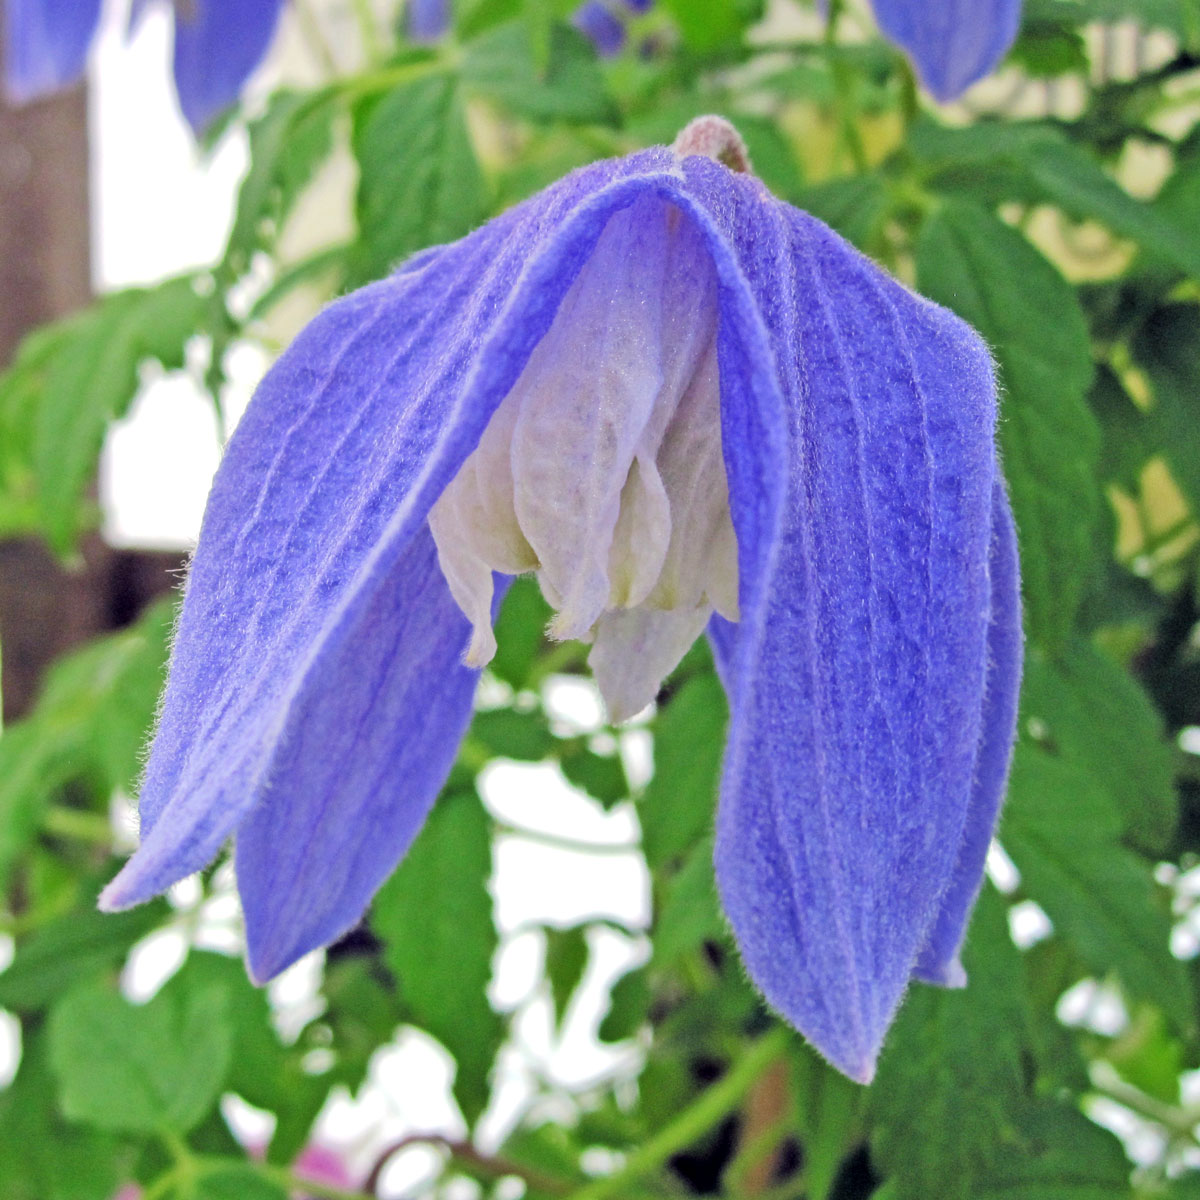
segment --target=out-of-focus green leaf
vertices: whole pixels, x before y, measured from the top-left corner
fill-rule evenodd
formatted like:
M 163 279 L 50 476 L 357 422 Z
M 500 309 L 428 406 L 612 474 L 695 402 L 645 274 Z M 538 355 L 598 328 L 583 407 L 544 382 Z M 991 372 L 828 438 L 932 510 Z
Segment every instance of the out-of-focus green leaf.
M 552 614 L 534 578 L 527 576 L 514 581 L 505 598 L 495 624 L 498 651 L 488 668 L 514 689 L 520 690 L 528 685 L 532 669 L 545 642 L 544 631 Z
M 193 1200 L 288 1200 L 289 1190 L 265 1178 L 251 1163 L 244 1166 L 230 1163 L 214 1170 L 206 1170 L 195 1183 L 190 1195 Z
M 1164 455 L 1175 479 L 1187 496 L 1194 512 L 1200 512 L 1200 306 L 1179 303 L 1166 306 L 1153 313 L 1140 330 L 1134 342 L 1134 355 L 1147 372 L 1154 390 L 1154 405 L 1149 418 L 1156 448 Z
M 487 1079 L 503 1034 L 502 1023 L 487 1001 L 486 989 L 491 976 L 491 960 L 498 943 L 487 886 L 492 868 L 488 817 L 475 793 L 464 791 L 441 796 L 404 862 L 376 897 L 371 924 L 385 942 L 384 959 L 395 975 L 412 1019 L 444 1044 L 457 1061 L 454 1094 L 468 1122 L 474 1123 L 488 1101 Z
M 556 1023 L 561 1026 L 571 999 L 582 979 L 588 963 L 589 955 L 585 926 L 574 926 L 566 929 L 546 928 L 547 942 L 545 968 L 550 985 Z
M 1020 541 L 1027 628 L 1033 640 L 1052 646 L 1065 639 L 1086 583 L 1092 555 L 1092 528 L 1099 501 L 1094 473 L 1100 440 L 1096 420 L 1083 400 L 1093 371 L 1087 328 L 1075 294 L 1058 273 L 1021 235 L 978 207 L 955 201 L 944 206 L 925 223 L 917 247 L 918 286 L 925 294 L 959 313 L 983 335 L 996 357 L 1002 394 L 999 435 Z
M 188 971 L 180 971 L 149 1003 L 134 1006 L 110 987 L 93 983 L 83 985 L 62 996 L 49 1016 L 50 1062 L 59 1081 L 61 1109 L 68 1118 L 106 1130 L 148 1134 L 168 1131 L 182 1134 L 199 1123 L 214 1105 L 223 1089 L 234 1046 L 226 993 L 221 987 L 197 982 Z
M 728 711 L 724 691 L 715 675 L 710 672 L 688 680 L 660 711 L 654 723 L 655 770 L 638 804 L 647 861 L 655 868 L 683 854 L 713 826 Z
M 762 15 L 764 6 L 761 0 L 664 0 L 663 7 L 674 17 L 686 46 L 700 53 L 707 53 L 738 45 L 744 30 Z
M 127 411 L 139 388 L 141 364 L 153 360 L 168 370 L 183 368 L 186 343 L 204 328 L 209 300 L 199 293 L 194 276 L 172 278 L 152 288 L 137 288 L 110 294 L 88 308 L 42 330 L 23 346 L 11 367 L 0 378 L 0 459 L 4 464 L 6 490 L 32 493 L 41 529 L 58 553 L 71 551 L 79 534 L 95 521 L 95 512 L 83 502 L 86 489 L 93 476 L 108 425 Z
M 652 934 L 653 950 L 651 963 L 655 967 L 670 966 L 709 939 L 724 938 L 726 926 L 718 902 L 713 868 L 711 839 L 703 838 L 693 846 L 683 866 L 670 881 L 665 899 L 657 916 Z
M 1055 757 L 1023 739 L 1015 754 L 1007 802 L 999 838 L 1020 871 L 1024 890 L 1044 909 L 1060 935 L 1070 941 L 1083 960 L 1100 975 L 1115 973 L 1129 992 L 1160 1005 L 1177 1028 L 1190 1031 L 1195 1025 L 1194 1003 L 1181 964 L 1168 953 L 1170 923 L 1167 905 L 1152 877 L 1151 867 L 1120 846 L 1121 816 L 1109 790 L 1096 785 L 1090 773 L 1068 758 Z
M 549 26 L 544 62 L 536 44 L 534 23 L 519 18 L 486 31 L 466 46 L 461 66 L 462 85 L 472 94 L 494 102 L 513 114 L 540 122 L 555 121 L 612 124 L 618 115 L 589 41 L 571 26 L 555 22 Z
M 252 254 L 278 236 L 297 199 L 333 149 L 332 125 L 339 108 L 337 90 L 330 88 L 308 93 L 283 89 L 271 96 L 264 113 L 249 124 L 249 169 L 240 186 L 233 226 L 227 243 L 224 270 L 235 279 L 248 269 Z
M 166 904 L 160 901 L 121 913 L 103 914 L 94 909 L 94 897 L 92 904 L 39 927 L 19 943 L 13 961 L 0 975 L 0 1007 L 23 1012 L 41 1009 L 78 982 L 121 963 L 135 943 L 163 922 Z
M 629 784 L 620 757 L 615 754 L 599 754 L 578 742 L 562 745 L 560 756 L 560 765 L 564 775 L 571 784 L 584 790 L 607 808 L 629 797 Z
M 105 802 L 114 789 L 129 786 L 138 771 L 139 755 L 152 719 L 160 688 L 174 610 L 172 602 L 163 601 L 151 607 L 134 627 L 96 642 L 60 660 L 51 672 L 33 713 L 0 736 L 0 886 L 36 832 L 46 802 L 67 779 L 86 777 Z
M 438 74 L 403 83 L 381 97 L 363 102 L 355 113 L 353 147 L 360 173 L 356 205 L 360 241 L 351 253 L 352 284 L 384 276 L 411 253 L 428 245 L 456 240 L 471 230 L 484 216 L 486 205 L 484 182 L 467 129 L 456 81 L 448 75 Z
M 621 977 L 613 987 L 610 996 L 610 1006 L 599 1027 L 599 1036 L 604 1042 L 615 1042 L 633 1036 L 646 1020 L 651 994 L 645 968 L 637 968 Z
M 860 248 L 868 247 L 872 242 L 886 214 L 888 203 L 888 197 L 882 178 L 876 174 L 867 174 L 831 180 L 802 188 L 798 202 L 800 206 L 829 225 L 844 237 Z
M 470 736 L 480 742 L 491 754 L 521 761 L 541 761 L 550 755 L 557 742 L 550 730 L 544 712 L 539 708 L 526 710 L 509 707 L 503 707 L 477 713 L 471 725 Z
M 19 1070 L 14 1081 L 0 1093 L 0 1194 L 7 1200 L 111 1200 L 122 1180 L 128 1178 L 135 1158 L 133 1149 L 113 1136 L 89 1127 L 67 1124 L 58 1108 L 53 1077 L 47 1065 L 44 1036 L 27 1031 Z
M 1025 733 L 1048 754 L 1065 759 L 1090 781 L 1090 786 L 1112 798 L 1128 839 L 1148 849 L 1161 849 L 1174 831 L 1177 800 L 1174 789 L 1172 752 L 1163 735 L 1162 722 L 1139 685 L 1104 654 L 1086 642 L 1073 642 L 1054 660 L 1033 653 L 1027 661 L 1022 694 L 1022 720 Z
M 975 1200 L 1004 1156 L 1015 1151 L 1012 1128 L 1021 1110 L 1023 1094 L 1023 1048 L 1028 1036 L 1020 958 L 1009 935 L 1004 905 L 994 890 L 985 889 L 973 917 L 964 953 L 969 982 L 963 991 L 916 985 L 907 998 L 885 1047 L 870 1099 L 874 1122 L 871 1138 L 873 1155 L 884 1169 L 896 1200 Z
M 1108 1200 L 1130 1196 L 1130 1165 L 1114 1135 L 1094 1124 L 1076 1110 L 1060 1104 L 1031 1102 L 1022 1112 L 1019 1133 L 1023 1147 L 1001 1155 L 975 1195 L 980 1200 Z

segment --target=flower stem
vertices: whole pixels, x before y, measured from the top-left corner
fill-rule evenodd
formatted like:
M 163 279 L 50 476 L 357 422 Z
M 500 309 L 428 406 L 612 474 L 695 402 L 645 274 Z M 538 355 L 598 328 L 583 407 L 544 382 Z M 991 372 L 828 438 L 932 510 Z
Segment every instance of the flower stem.
M 690 1145 L 730 1113 L 740 1102 L 761 1074 L 783 1051 L 792 1035 L 787 1028 L 780 1026 L 747 1048 L 743 1055 L 720 1080 L 705 1091 L 677 1117 L 630 1155 L 623 1167 L 611 1175 L 594 1181 L 572 1194 L 569 1200 L 606 1200 L 610 1197 L 627 1195 L 632 1182 L 660 1167 L 669 1159 Z

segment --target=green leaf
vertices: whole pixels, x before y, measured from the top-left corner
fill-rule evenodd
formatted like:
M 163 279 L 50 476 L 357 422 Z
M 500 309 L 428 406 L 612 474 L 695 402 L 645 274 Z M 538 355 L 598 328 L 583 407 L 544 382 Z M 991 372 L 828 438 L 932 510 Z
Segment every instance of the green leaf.
M 1027 661 L 1022 694 L 1022 729 L 1048 754 L 1068 761 L 1093 788 L 1112 798 L 1127 838 L 1147 850 L 1161 850 L 1175 830 L 1177 801 L 1172 750 L 1166 740 L 1160 719 L 1147 695 L 1133 679 L 1102 652 L 1085 641 L 1070 642 L 1060 657 L 1051 660 L 1032 653 Z
M 599 754 L 589 748 L 581 741 L 570 743 L 560 743 L 560 765 L 567 780 L 601 802 L 606 809 L 629 797 L 629 784 L 620 757 L 615 754 Z
M 1024 891 L 1044 909 L 1057 931 L 1098 975 L 1116 974 L 1130 994 L 1158 1003 L 1176 1027 L 1189 1032 L 1195 1023 L 1194 1005 L 1181 964 L 1169 954 L 1170 917 L 1166 899 L 1154 881 L 1150 864 L 1140 860 L 1120 845 L 1121 816 L 1109 790 L 1096 786 L 1092 774 L 1067 757 L 1056 757 L 1023 738 L 1015 753 L 1007 803 L 1000 828 L 1000 840 L 1020 871 Z
M 638 968 L 625 974 L 616 982 L 611 991 L 608 1010 L 599 1027 L 599 1037 L 606 1042 L 620 1041 L 635 1035 L 647 1018 L 651 996 L 646 969 Z
M 1014 1152 L 1011 1127 L 1023 1104 L 1023 1052 L 1027 1036 L 1020 958 L 1010 938 L 1004 904 L 992 889 L 986 888 L 977 906 L 963 956 L 970 984 L 962 991 L 916 985 L 908 996 L 888 1039 L 870 1098 L 875 1120 L 872 1136 L 873 1155 L 886 1172 L 895 1200 L 975 1200 L 1005 1154 Z
M 1130 1181 L 1131 1166 L 1114 1135 L 1089 1121 L 1083 1114 L 1062 1104 L 1043 1102 L 1026 1106 L 1021 1114 L 1020 1134 L 1024 1142 L 1023 1152 L 1002 1154 L 976 1194 L 978 1200 L 1111 1200 L 1131 1196 Z
M 206 1169 L 196 1182 L 190 1194 L 191 1200 L 288 1200 L 290 1193 L 288 1189 L 263 1177 L 261 1171 L 251 1164 L 241 1165 L 232 1163 L 211 1169 Z
M 384 959 L 395 975 L 412 1020 L 443 1043 L 458 1063 L 453 1092 L 468 1122 L 472 1124 L 485 1107 L 488 1096 L 487 1078 L 504 1032 L 501 1021 L 488 1002 L 486 991 L 498 942 L 487 885 L 491 871 L 490 827 L 487 815 L 474 792 L 443 794 L 403 863 L 375 899 L 371 925 L 385 942 Z
M 618 115 L 590 43 L 578 30 L 558 22 L 550 24 L 544 62 L 539 61 L 532 22 L 520 18 L 487 31 L 465 46 L 461 69 L 463 87 L 472 94 L 496 103 L 511 113 L 538 122 L 615 123 Z
M 960 314 L 980 332 L 996 356 L 1003 399 L 998 433 L 1020 539 L 1027 630 L 1034 640 L 1051 646 L 1065 639 L 1086 584 L 1092 556 L 1092 531 L 1099 504 L 1094 472 L 1100 442 L 1098 426 L 1084 399 L 1093 373 L 1088 331 L 1075 294 L 1059 274 L 1021 235 L 980 208 L 961 202 L 948 202 L 924 224 L 917 246 L 918 287 L 922 292 Z
M 7 1200 L 112 1200 L 122 1180 L 130 1178 L 134 1159 L 133 1150 L 111 1135 L 96 1130 L 67 1124 L 58 1108 L 54 1080 L 46 1062 L 44 1035 L 26 1026 L 19 1070 L 14 1081 L 0 1092 L 0 1194 Z
M 728 712 L 724 692 L 715 674 L 709 672 L 689 679 L 660 711 L 654 722 L 654 774 L 638 802 L 644 851 L 652 869 L 684 854 L 713 827 Z
M 860 248 L 868 247 L 872 244 L 887 214 L 889 200 L 884 182 L 878 174 L 873 173 L 831 180 L 803 187 L 797 200 L 800 206 L 829 225 L 844 237 Z
M 284 90 L 271 95 L 264 113 L 249 124 L 249 169 L 239 189 L 233 226 L 229 236 L 223 266 L 224 273 L 236 279 L 249 268 L 254 251 L 274 243 L 296 201 L 333 148 L 332 124 L 339 107 L 338 90 L 330 88 L 309 93 Z
M 353 284 L 384 276 L 415 250 L 462 237 L 481 221 L 487 210 L 484 183 L 466 127 L 464 112 L 455 81 L 444 74 L 404 82 L 381 97 L 362 104 L 355 112 L 353 148 L 360 172 L 356 204 L 360 240 L 351 253 Z
M 1200 512 L 1200 353 L 1200 306 L 1178 303 L 1159 308 L 1147 319 L 1134 340 L 1133 351 L 1137 360 L 1145 369 L 1154 390 L 1154 404 L 1149 420 L 1155 448 L 1163 454 L 1174 478 L 1186 495 L 1194 512 Z
M 470 736 L 480 742 L 490 754 L 520 761 L 542 761 L 554 751 L 556 740 L 550 730 L 544 712 L 540 709 L 522 709 L 503 707 L 476 713 L 470 728 Z
M 33 488 L 40 525 L 49 543 L 62 554 L 70 550 L 83 529 L 93 523 L 94 514 L 83 502 L 110 422 L 125 414 L 140 388 L 140 365 L 154 359 L 168 370 L 183 368 L 187 341 L 204 329 L 209 300 L 199 294 L 193 276 L 180 276 L 152 288 L 131 289 L 106 296 L 87 309 L 42 330 L 24 344 L 11 368 L 0 377 L 0 437 L 10 489 Z
M 495 624 L 495 631 L 498 647 L 496 655 L 488 667 L 492 672 L 516 690 L 527 687 L 537 659 L 545 644 L 544 631 L 551 618 L 552 613 L 533 577 L 527 576 L 515 580 L 508 591 Z
M 109 987 L 88 983 L 64 995 L 49 1013 L 50 1062 L 59 1081 L 62 1110 L 67 1117 L 109 1131 L 184 1133 L 198 1124 L 214 1106 L 223 1089 L 232 1054 L 233 1040 L 225 991 L 216 985 L 198 985 L 186 971 L 178 973 L 149 1003 L 134 1006 Z
M 150 608 L 134 627 L 94 642 L 58 661 L 51 671 L 33 713 L 0 736 L 0 887 L 37 832 L 46 804 L 63 782 L 81 778 L 91 783 L 103 808 L 114 789 L 130 786 L 139 768 L 139 755 L 153 717 L 161 683 L 174 610 L 172 601 L 162 601 Z
M 691 49 L 703 54 L 734 47 L 739 44 L 747 27 L 762 16 L 764 5 L 757 0 L 668 0 L 663 0 L 663 6 L 675 20 L 685 44 Z
M 27 938 L 19 942 L 12 962 L 0 975 L 0 1006 L 19 1012 L 27 1012 L 43 1008 L 75 984 L 121 964 L 134 944 L 161 924 L 168 910 L 165 902 L 160 901 L 121 913 L 102 914 L 94 908 L 94 895 L 89 894 L 89 906 L 37 927 Z
M 704 838 L 694 845 L 684 865 L 669 883 L 666 898 L 657 915 L 652 932 L 652 965 L 656 967 L 670 966 L 708 940 L 725 937 L 726 925 L 718 903 L 712 858 L 713 854 L 711 838 Z
M 561 1026 L 571 999 L 582 979 L 588 964 L 589 954 L 585 926 L 574 926 L 567 929 L 546 928 L 547 942 L 545 964 L 546 975 L 549 980 L 557 1025 Z

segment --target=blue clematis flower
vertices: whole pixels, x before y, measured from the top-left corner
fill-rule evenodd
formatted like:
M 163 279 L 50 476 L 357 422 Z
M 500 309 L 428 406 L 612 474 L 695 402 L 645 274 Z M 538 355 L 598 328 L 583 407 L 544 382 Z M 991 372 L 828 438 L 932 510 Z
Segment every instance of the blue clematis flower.
M 266 53 L 273 37 L 284 0 L 178 0 L 174 5 L 174 78 L 182 112 L 194 131 L 201 132 L 236 99 L 244 82 Z M 98 24 L 101 0 L 8 0 L 4 6 L 6 52 L 4 85 L 7 96 L 16 103 L 25 103 L 77 82 L 83 76 L 87 54 Z M 152 0 L 133 0 L 132 19 L 135 23 Z
M 717 822 L 716 867 L 721 896 L 749 972 L 769 1002 L 843 1072 L 864 1082 L 910 978 L 961 984 L 958 951 L 1005 784 L 1022 654 L 1014 534 L 994 448 L 995 390 L 988 351 L 964 322 L 897 284 L 817 220 L 775 199 L 745 167 L 737 135 L 718 118 L 700 118 L 675 144 L 581 169 L 457 243 L 422 252 L 391 277 L 333 303 L 305 329 L 260 385 L 216 476 L 189 579 L 162 711 L 141 794 L 141 845 L 101 899 L 108 910 L 140 903 L 209 862 L 233 833 L 252 976 L 263 981 L 352 926 L 414 838 L 446 777 L 470 718 L 478 673 L 495 649 L 491 620 L 509 578 L 533 570 L 556 613 L 549 635 L 590 641 L 593 670 L 614 720 L 642 708 L 697 635 L 707 628 L 732 709 Z
M 575 11 L 571 18 L 572 24 L 587 36 L 601 57 L 613 57 L 621 52 L 627 41 L 627 24 L 631 15 L 647 12 L 654 0 L 586 0 Z
M 950 102 L 995 69 L 1010 49 L 1019 31 L 1022 0 L 871 0 L 881 32 L 909 55 L 924 87 L 940 102 Z
M 449 0 L 409 0 L 406 17 L 407 32 L 409 40 L 418 44 L 428 44 L 436 41 L 445 35 L 451 24 Z

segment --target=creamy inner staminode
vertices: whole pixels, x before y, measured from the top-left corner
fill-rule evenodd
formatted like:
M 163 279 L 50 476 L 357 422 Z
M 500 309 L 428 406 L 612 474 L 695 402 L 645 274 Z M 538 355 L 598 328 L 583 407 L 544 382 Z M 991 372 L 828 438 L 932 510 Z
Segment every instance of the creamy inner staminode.
M 465 662 L 481 668 L 497 649 L 491 625 L 494 571 L 512 575 L 535 571 L 543 593 L 556 612 L 548 631 L 555 640 L 579 639 L 592 643 L 589 661 L 613 721 L 625 720 L 647 705 L 714 612 L 737 619 L 737 560 L 721 446 L 716 336 L 718 315 L 715 273 L 700 235 L 678 209 L 658 199 L 645 199 L 613 215 L 511 392 L 503 399 L 477 446 L 429 515 L 441 566 L 455 600 L 474 627 Z

